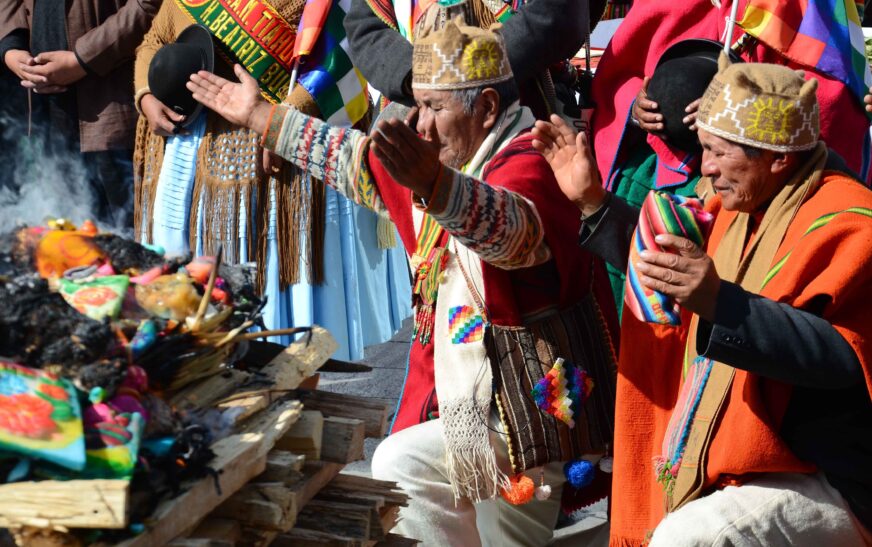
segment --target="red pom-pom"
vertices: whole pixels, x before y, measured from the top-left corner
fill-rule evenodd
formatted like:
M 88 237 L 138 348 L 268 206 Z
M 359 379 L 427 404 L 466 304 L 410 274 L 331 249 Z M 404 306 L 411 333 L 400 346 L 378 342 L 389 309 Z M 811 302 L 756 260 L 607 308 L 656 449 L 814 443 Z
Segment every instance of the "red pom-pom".
M 511 489 L 501 489 L 501 495 L 506 501 L 513 505 L 521 505 L 530 501 L 534 497 L 535 485 L 533 480 L 522 474 L 510 478 Z

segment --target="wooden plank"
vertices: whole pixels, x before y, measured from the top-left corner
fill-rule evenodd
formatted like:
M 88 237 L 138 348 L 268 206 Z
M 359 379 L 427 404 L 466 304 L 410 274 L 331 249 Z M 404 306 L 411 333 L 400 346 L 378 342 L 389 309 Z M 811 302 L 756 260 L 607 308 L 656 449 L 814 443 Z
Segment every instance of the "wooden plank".
M 324 419 L 323 428 L 323 436 L 321 450 L 321 460 L 342 463 L 347 463 L 364 459 L 365 424 L 362 420 L 331 416 Z
M 232 415 L 236 423 L 246 419 L 269 405 L 277 393 L 282 393 L 296 388 L 313 375 L 338 347 L 331 335 L 323 328 L 315 326 L 310 335 L 303 335 L 300 340 L 293 343 L 275 357 L 257 374 L 257 382 L 268 387 L 260 389 L 254 389 L 236 394 L 218 403 L 217 408 Z
M 372 508 L 359 505 L 313 499 L 303 509 L 297 517 L 295 528 L 299 528 L 324 532 L 363 541 L 370 540 Z
M 282 482 L 250 483 L 246 485 L 218 507 L 212 514 L 219 517 L 232 518 L 240 521 L 244 526 L 262 528 L 283 531 L 291 527 L 296 514 L 295 497 L 292 491 Z
M 172 541 L 166 545 L 173 547 L 234 547 L 235 543 L 231 541 L 211 538 L 181 538 Z
M 298 421 L 291 427 L 287 433 L 277 440 L 275 447 L 281 450 L 285 450 L 304 455 L 307 460 L 320 460 L 323 436 L 324 419 L 321 413 L 315 410 L 304 410 Z
M 314 326 L 310 336 L 302 335 L 299 340 L 293 343 L 281 353 L 274 358 L 261 372 L 275 378 L 277 389 L 294 389 L 305 379 L 314 374 L 338 348 L 338 345 L 326 329 L 319 326 Z
M 127 547 L 162 545 L 196 528 L 200 521 L 213 511 L 216 507 L 253 478 L 265 470 L 267 455 L 278 437 L 284 434 L 300 415 L 299 401 L 287 400 L 276 402 L 270 410 L 252 418 L 243 426 L 246 432 L 230 436 L 215 443 L 212 448 L 217 457 L 209 464 L 221 472 L 219 477 L 221 492 L 217 491 L 212 478 L 208 477 L 196 482 L 180 496 L 161 503 L 149 519 L 150 527 L 143 533 L 121 544 Z
M 73 480 L 71 481 L 32 481 L 7 484 L 0 486 L 0 527 L 12 527 L 31 526 L 43 528 L 62 527 L 97 528 L 119 529 L 127 526 L 128 496 L 129 481 L 123 480 Z
M 240 540 L 242 532 L 241 524 L 238 521 L 229 519 L 223 519 L 215 517 L 208 517 L 199 525 L 189 537 L 193 539 L 197 538 L 210 539 L 221 539 L 229 541 L 234 544 Z
M 329 503 L 337 503 L 347 506 L 354 506 L 359 508 L 360 512 L 368 515 L 370 520 L 369 527 L 369 535 L 364 539 L 371 540 L 383 540 L 387 529 L 383 528 L 381 511 L 384 506 L 384 499 L 378 496 L 372 495 L 351 493 L 344 495 L 338 495 L 334 493 L 326 493 L 322 489 L 315 497 L 311 503 L 307 506 L 307 510 L 312 507 L 316 502 Z
M 278 536 L 272 544 L 273 547 L 358 547 L 362 545 L 361 541 L 329 533 L 296 528 Z
M 211 406 L 217 401 L 226 397 L 250 378 L 250 374 L 239 370 L 231 369 L 223 373 L 212 376 L 202 382 L 198 382 L 173 394 L 168 401 L 171 406 L 179 410 L 185 410 L 195 408 L 205 408 Z
M 408 496 L 402 492 L 395 482 L 378 480 L 373 478 L 343 473 L 337 476 L 328 486 L 327 489 L 332 489 L 343 490 L 348 492 L 376 494 L 384 498 L 387 504 L 407 506 Z
M 339 473 L 345 465 L 331 462 L 317 462 L 307 462 L 304 468 L 305 479 L 290 487 L 296 497 L 296 507 L 301 508 L 311 501 L 314 496 L 339 474 Z
M 239 545 L 247 547 L 264 547 L 273 544 L 274 539 L 279 535 L 278 531 L 253 528 L 243 528 L 243 535 Z
M 301 471 L 305 462 L 305 456 L 282 450 L 273 450 L 267 454 L 267 462 L 266 471 L 256 478 L 257 482 L 282 482 L 287 484 L 297 482 L 301 477 Z
M 324 416 L 330 416 L 359 419 L 365 422 L 365 436 L 372 438 L 381 438 L 386 435 L 391 407 L 383 402 L 367 398 L 316 390 L 300 390 L 296 391 L 297 396 L 303 403 L 306 409 L 321 411 Z

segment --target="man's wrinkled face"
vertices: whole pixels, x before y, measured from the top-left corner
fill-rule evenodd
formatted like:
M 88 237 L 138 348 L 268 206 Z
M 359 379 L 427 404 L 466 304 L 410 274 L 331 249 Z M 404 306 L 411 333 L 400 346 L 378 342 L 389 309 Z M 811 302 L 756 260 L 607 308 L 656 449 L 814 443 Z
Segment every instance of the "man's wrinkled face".
M 451 91 L 414 89 L 413 93 L 419 110 L 416 130 L 424 139 L 432 142 L 438 138 L 440 145 L 439 159 L 444 164 L 450 167 L 459 169 L 472 158 L 490 130 L 485 127 L 485 113 L 480 104 L 481 96 L 477 102 L 472 115 L 467 115 L 464 111 L 462 103 L 456 99 Z
M 777 175 L 774 166 L 774 153 L 767 150 L 761 150 L 759 156 L 748 156 L 741 146 L 700 129 L 698 135 L 703 148 L 703 153 L 701 169 L 702 174 L 712 179 L 714 188 L 721 197 L 723 206 L 726 210 L 750 213 L 757 211 L 771 199 L 783 184 L 783 178 Z

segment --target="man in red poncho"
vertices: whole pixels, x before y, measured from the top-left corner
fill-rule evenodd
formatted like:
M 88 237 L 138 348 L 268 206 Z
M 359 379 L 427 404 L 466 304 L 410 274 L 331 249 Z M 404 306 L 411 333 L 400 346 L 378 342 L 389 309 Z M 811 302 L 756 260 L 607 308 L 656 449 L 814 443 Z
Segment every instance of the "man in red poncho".
M 260 100 L 253 80 L 238 68 L 241 85 L 201 72 L 189 84 L 195 98 L 232 121 L 263 133 L 263 144 L 362 205 L 391 216 L 416 268 L 416 327 L 405 390 L 391 436 L 381 443 L 373 459 L 373 475 L 397 483 L 412 497 L 401 513 L 399 532 L 429 545 L 543 545 L 551 538 L 558 510 L 562 463 L 553 461 L 525 472 L 552 489 L 550 496 L 513 506 L 495 496 L 507 485 L 507 433 L 491 435 L 505 419 L 494 414 L 495 368 L 485 344 L 485 331 L 492 325 L 523 327 L 577 305 L 590 291 L 594 265 L 602 281 L 602 269 L 565 234 L 577 232 L 580 225 L 577 211 L 559 190 L 549 165 L 532 147 L 529 129 L 535 120 L 528 108 L 521 107 L 502 39 L 495 33 L 450 21 L 444 28 L 418 37 L 415 43 L 412 86 L 419 112 L 416 132 L 398 120 L 379 123 L 371 139 L 361 132 L 335 128 L 284 105 L 271 108 Z M 602 416 L 585 413 L 587 422 L 597 422 L 610 439 L 614 371 L 593 372 L 596 387 L 590 397 L 602 399 Z M 600 317 L 566 321 L 593 332 Z M 517 429 L 532 430 L 533 417 Z M 609 345 L 599 337 L 597 347 Z M 604 290 L 600 302 L 609 301 Z

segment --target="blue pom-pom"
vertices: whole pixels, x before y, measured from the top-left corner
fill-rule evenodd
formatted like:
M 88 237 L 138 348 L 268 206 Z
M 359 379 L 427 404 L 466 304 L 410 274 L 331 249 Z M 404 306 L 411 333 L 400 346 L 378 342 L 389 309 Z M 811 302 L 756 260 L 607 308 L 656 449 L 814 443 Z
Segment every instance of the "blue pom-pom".
M 593 481 L 595 473 L 595 466 L 589 461 L 582 459 L 567 462 L 564 467 L 564 473 L 569 484 L 575 488 L 580 489 L 586 487 Z

